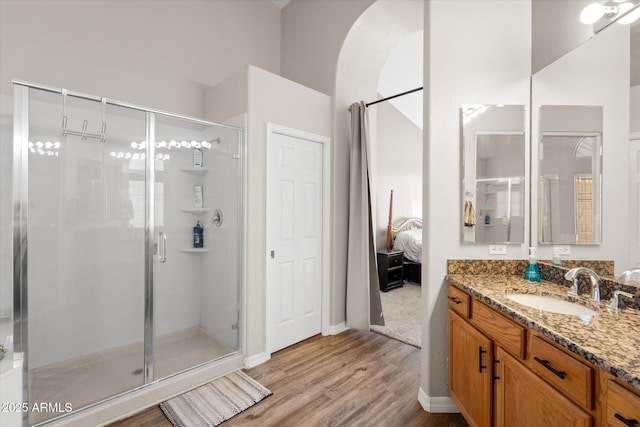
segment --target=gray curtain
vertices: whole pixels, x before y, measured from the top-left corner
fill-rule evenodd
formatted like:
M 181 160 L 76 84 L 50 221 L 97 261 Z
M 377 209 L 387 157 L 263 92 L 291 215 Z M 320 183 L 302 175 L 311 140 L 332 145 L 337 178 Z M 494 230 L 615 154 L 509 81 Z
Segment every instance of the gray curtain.
M 384 325 L 379 290 L 373 223 L 371 213 L 371 205 L 369 173 L 369 139 L 367 109 L 363 101 L 350 105 L 351 119 L 351 145 L 350 168 L 348 237 L 347 268 L 346 323 L 350 328 L 369 330 L 370 325 Z

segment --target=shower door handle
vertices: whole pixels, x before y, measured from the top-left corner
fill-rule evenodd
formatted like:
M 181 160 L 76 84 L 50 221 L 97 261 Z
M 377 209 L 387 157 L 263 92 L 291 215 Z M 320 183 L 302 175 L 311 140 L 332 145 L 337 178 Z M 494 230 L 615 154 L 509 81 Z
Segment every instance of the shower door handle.
M 158 252 L 159 262 L 161 263 L 165 263 L 167 258 L 166 255 L 166 233 L 164 232 L 159 232 L 158 235 Z

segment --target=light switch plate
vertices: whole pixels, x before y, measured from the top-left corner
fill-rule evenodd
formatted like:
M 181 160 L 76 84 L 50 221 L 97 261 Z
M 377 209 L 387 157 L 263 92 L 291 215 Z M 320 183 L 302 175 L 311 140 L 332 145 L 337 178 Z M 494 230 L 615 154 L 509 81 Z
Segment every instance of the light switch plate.
M 507 253 L 507 249 L 506 245 L 490 245 L 489 248 L 489 255 L 506 255 Z

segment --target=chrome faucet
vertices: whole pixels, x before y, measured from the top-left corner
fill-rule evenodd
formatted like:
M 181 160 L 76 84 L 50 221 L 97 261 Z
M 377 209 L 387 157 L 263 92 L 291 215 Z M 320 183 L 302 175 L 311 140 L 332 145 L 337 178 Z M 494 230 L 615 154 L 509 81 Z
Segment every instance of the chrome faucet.
M 613 294 L 613 296 L 607 307 L 614 310 L 618 310 L 619 306 L 619 296 L 621 295 L 629 298 L 633 298 L 634 296 L 633 294 L 619 290 L 615 290 Z
M 629 283 L 631 279 L 631 276 L 635 274 L 640 274 L 640 268 L 635 268 L 628 270 L 624 271 L 618 279 L 619 282 L 624 283 Z
M 577 276 L 582 273 L 588 274 L 591 280 L 592 285 L 591 292 L 591 297 L 592 301 L 596 302 L 600 302 L 600 291 L 599 287 L 601 279 L 595 272 L 587 268 L 583 267 L 578 267 L 570 270 L 564 275 L 565 279 L 569 280 L 573 280 L 573 285 L 570 291 L 569 290 L 569 295 L 574 296 L 578 296 L 578 283 Z

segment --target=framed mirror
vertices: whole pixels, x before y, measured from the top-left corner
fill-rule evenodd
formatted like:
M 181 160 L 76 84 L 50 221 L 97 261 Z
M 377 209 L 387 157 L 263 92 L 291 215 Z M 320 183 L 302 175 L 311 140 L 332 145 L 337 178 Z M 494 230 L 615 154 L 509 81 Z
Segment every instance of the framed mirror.
M 509 244 L 523 244 L 525 236 L 525 192 L 526 187 L 525 170 L 525 107 L 521 105 L 469 105 L 461 107 L 462 135 L 461 140 L 463 157 L 462 174 L 462 203 L 463 209 L 461 221 L 462 243 L 488 244 L 492 243 Z
M 603 106 L 555 106 L 543 105 L 540 109 L 540 126 L 538 146 L 539 171 L 538 188 L 538 243 L 543 244 L 596 244 L 601 242 L 602 173 Z

